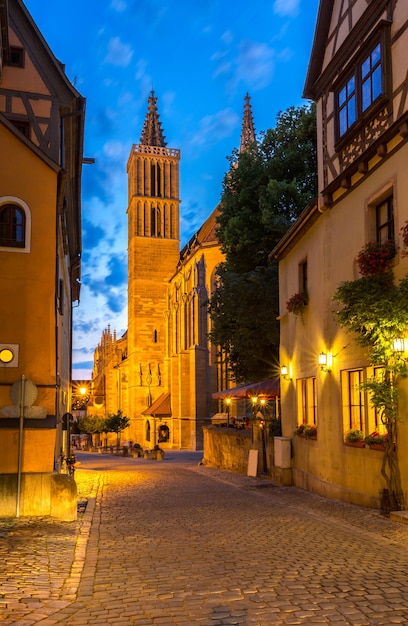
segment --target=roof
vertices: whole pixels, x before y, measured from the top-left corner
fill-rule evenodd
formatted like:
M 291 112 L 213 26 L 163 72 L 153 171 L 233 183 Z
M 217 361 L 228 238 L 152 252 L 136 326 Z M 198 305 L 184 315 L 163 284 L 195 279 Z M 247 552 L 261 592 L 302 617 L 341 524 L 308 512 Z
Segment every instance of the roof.
M 249 398 L 255 396 L 276 397 L 280 397 L 280 382 L 279 378 L 275 378 L 255 383 L 251 383 L 220 391 L 212 394 L 213 399 L 235 398 L 236 399 Z
M 157 102 L 157 98 L 152 90 L 148 99 L 148 109 L 141 134 L 140 144 L 148 146 L 154 146 L 165 147 L 166 145 L 165 139 L 163 133 L 156 103 Z
M 154 401 L 152 405 L 142 412 L 142 415 L 149 415 L 155 417 L 169 417 L 172 415 L 171 406 L 171 392 L 166 392 L 162 394 Z

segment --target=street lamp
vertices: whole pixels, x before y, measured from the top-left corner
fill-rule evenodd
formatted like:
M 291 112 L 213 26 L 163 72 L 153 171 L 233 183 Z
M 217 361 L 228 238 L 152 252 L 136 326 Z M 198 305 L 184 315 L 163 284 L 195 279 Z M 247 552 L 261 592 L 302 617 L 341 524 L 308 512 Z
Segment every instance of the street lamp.
M 229 428 L 230 420 L 230 412 L 231 398 L 226 398 L 225 401 L 225 403 L 227 411 L 227 428 Z

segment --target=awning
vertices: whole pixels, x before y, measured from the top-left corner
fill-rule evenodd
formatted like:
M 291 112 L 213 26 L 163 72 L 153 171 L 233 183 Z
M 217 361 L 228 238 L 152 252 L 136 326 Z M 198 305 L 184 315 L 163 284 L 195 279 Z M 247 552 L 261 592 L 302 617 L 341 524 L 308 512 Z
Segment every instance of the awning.
M 152 405 L 142 412 L 142 415 L 149 415 L 155 417 L 169 417 L 172 415 L 171 408 L 171 396 L 170 391 L 162 394 L 154 401 Z
M 280 382 L 279 378 L 269 379 L 256 383 L 252 383 L 235 387 L 217 392 L 212 394 L 212 399 L 217 399 L 236 398 L 234 399 L 249 398 L 256 395 L 271 398 L 280 396 Z

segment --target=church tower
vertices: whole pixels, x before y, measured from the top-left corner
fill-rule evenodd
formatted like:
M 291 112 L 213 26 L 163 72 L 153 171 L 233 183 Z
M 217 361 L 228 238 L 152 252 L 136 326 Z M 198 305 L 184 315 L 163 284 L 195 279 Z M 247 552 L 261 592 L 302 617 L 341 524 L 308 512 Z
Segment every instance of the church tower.
M 243 119 L 241 136 L 240 147 L 240 153 L 244 153 L 248 146 L 256 141 L 256 137 L 254 124 L 252 110 L 250 102 L 250 97 L 248 92 L 245 97 L 245 101 Z
M 148 108 L 139 144 L 132 146 L 127 166 L 128 182 L 128 379 L 130 430 L 132 438 L 138 442 L 149 441 L 149 433 L 144 432 L 142 412 L 154 402 L 168 387 L 167 374 L 164 370 L 165 338 L 164 327 L 167 283 L 175 271 L 179 258 L 179 169 L 180 151 L 166 146 L 157 108 L 155 95 L 152 90 L 148 99 Z

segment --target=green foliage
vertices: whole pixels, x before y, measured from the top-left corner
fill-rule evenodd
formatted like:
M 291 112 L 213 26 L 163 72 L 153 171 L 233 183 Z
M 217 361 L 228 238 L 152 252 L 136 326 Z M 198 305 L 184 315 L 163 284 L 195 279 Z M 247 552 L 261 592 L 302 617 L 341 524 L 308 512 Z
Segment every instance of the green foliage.
M 268 264 L 271 251 L 308 203 L 314 198 L 317 192 L 316 131 L 315 105 L 313 104 L 297 108 L 293 107 L 278 115 L 276 127 L 264 133 L 260 142 L 255 143 L 242 154 L 234 153 L 230 159 L 231 167 L 224 180 L 221 213 L 218 219 L 218 235 L 226 260 L 218 269 L 218 285 L 209 303 L 209 310 L 212 322 L 211 340 L 227 355 L 229 367 L 237 382 L 260 379 L 271 376 L 278 357 L 279 331 L 276 318 L 279 314 L 277 266 Z
M 396 286 L 393 281 L 393 275 L 391 271 L 387 271 L 368 276 L 364 276 L 358 280 L 345 282 L 340 285 L 333 297 L 343 305 L 342 309 L 336 312 L 337 321 L 340 325 L 355 333 L 357 343 L 369 349 L 370 362 L 374 365 L 388 364 L 394 357 L 393 340 L 397 337 L 403 336 L 408 327 L 408 278 L 406 277 Z M 402 361 L 393 363 L 393 368 L 404 375 L 405 365 Z
M 226 271 L 225 266 L 219 267 L 220 285 L 215 292 L 209 306 L 213 327 L 210 337 L 213 343 L 222 347 L 228 355 L 229 366 L 233 371 L 237 383 L 251 380 L 255 381 L 270 377 L 278 359 L 279 337 L 279 327 L 276 318 L 278 308 L 277 267 L 259 268 L 253 271 L 241 274 Z
M 88 415 L 83 417 L 79 418 L 78 423 L 78 428 L 79 432 L 90 435 L 95 434 L 99 434 L 105 431 L 105 418 L 97 416 Z
M 371 365 L 383 365 L 383 375 L 370 379 L 362 384 L 360 388 L 370 393 L 370 402 L 377 411 L 386 429 L 386 437 L 376 432 L 366 438 L 366 443 L 378 443 L 380 437 L 385 447 L 385 451 L 381 469 L 381 473 L 387 485 L 389 492 L 399 497 L 402 492 L 398 457 L 397 436 L 399 416 L 398 407 L 398 382 L 400 377 L 406 377 L 408 373 L 405 360 L 399 358 L 394 349 L 394 338 L 405 336 L 408 330 L 408 277 L 404 277 L 397 286 L 394 282 L 392 270 L 374 272 L 357 280 L 341 283 L 333 298 L 342 304 L 343 308 L 336 313 L 338 323 L 349 331 L 356 333 L 356 341 L 362 346 L 367 348 Z
M 106 428 L 107 432 L 114 432 L 118 434 L 122 431 L 129 426 L 130 420 L 128 417 L 122 415 L 122 411 L 120 410 L 115 414 L 109 414 L 106 420 Z
M 219 226 L 218 233 L 229 270 L 241 273 L 251 271 L 260 265 L 267 266 L 269 253 L 305 207 L 317 194 L 316 130 L 315 106 L 312 104 L 297 108 L 292 107 L 286 111 L 278 114 L 276 127 L 267 131 L 263 136 L 262 141 L 239 155 L 236 151 L 230 159 L 232 166 L 226 175 L 223 184 L 222 211 L 218 219 Z

